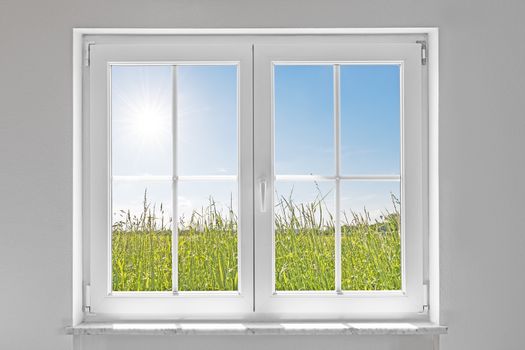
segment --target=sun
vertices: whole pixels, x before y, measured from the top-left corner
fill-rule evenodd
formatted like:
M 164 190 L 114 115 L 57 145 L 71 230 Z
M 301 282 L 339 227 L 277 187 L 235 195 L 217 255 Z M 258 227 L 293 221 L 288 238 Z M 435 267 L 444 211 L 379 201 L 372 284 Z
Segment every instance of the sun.
M 117 119 L 118 130 L 127 141 L 129 145 L 136 145 L 140 152 L 144 149 L 164 148 L 171 138 L 172 130 L 172 104 L 171 87 L 164 74 L 155 76 L 149 69 L 131 67 L 123 77 L 127 79 L 126 84 L 119 85 L 115 95 L 116 99 L 115 108 Z
M 138 138 L 141 142 L 146 144 L 157 143 L 159 139 L 167 130 L 169 126 L 165 116 L 165 112 L 161 106 L 145 99 L 140 101 L 136 101 L 135 112 L 130 115 L 129 125 L 132 136 Z

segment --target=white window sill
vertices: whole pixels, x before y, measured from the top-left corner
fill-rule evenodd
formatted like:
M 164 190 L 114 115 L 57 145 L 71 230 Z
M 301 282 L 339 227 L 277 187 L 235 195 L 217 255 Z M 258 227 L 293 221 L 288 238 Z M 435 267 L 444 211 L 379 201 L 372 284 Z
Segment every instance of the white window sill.
M 76 335 L 435 335 L 446 334 L 449 329 L 445 326 L 428 323 L 383 323 L 358 323 L 336 322 L 306 323 L 279 322 L 265 323 L 213 323 L 209 322 L 203 323 L 172 323 L 168 322 L 148 323 L 114 322 L 116 323 L 82 323 L 76 326 L 66 328 L 67 334 Z

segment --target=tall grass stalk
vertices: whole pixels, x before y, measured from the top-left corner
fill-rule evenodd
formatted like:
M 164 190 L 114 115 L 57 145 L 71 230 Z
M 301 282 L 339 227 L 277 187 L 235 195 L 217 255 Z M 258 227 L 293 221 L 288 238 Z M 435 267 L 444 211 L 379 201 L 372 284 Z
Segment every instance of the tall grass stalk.
M 304 290 L 335 290 L 335 219 L 326 204 L 326 195 L 319 190 L 316 198 L 309 202 L 295 202 L 292 190 L 288 196 L 278 196 L 275 208 L 275 281 L 277 290 L 297 291 Z M 178 222 L 178 283 L 180 291 L 238 290 L 238 251 L 237 226 L 238 220 L 231 203 L 222 208 L 210 197 L 208 205 L 192 212 L 188 220 L 181 216 Z M 130 210 L 119 212 L 120 219 L 113 224 L 112 245 L 113 291 L 170 291 L 172 283 L 171 231 L 172 221 L 165 212 L 162 203 L 158 208 L 147 200 L 145 191 L 142 212 L 137 215 L 132 214 Z M 399 290 L 401 286 L 401 250 L 399 200 L 392 195 L 392 210 L 385 210 L 378 218 L 372 219 L 368 210 L 342 212 L 341 232 L 342 236 L 342 289 L 347 290 Z

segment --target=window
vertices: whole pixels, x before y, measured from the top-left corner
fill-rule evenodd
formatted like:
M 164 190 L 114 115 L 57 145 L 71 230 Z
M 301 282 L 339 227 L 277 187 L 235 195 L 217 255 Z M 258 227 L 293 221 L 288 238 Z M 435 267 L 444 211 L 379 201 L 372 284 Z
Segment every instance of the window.
M 425 275 L 426 194 L 425 161 L 426 142 L 421 45 L 413 41 L 354 41 L 336 37 L 318 38 L 211 38 L 206 36 L 190 40 L 182 38 L 152 42 L 142 39 L 123 43 L 110 40 L 90 45 L 89 90 L 89 111 L 85 129 L 85 227 L 90 239 L 85 280 L 90 286 L 90 307 L 97 317 L 143 318 L 148 317 L 194 318 L 339 318 L 415 314 L 423 309 L 423 283 Z
M 252 50 L 250 45 L 221 46 L 197 45 L 93 45 L 91 49 L 90 84 L 91 99 L 89 208 L 91 240 L 90 268 L 92 309 L 98 314 L 124 315 L 149 314 L 195 315 L 208 313 L 239 314 L 253 310 L 253 275 L 249 266 L 253 265 L 253 233 L 251 179 L 252 158 L 251 75 Z
M 255 125 L 255 178 L 268 183 L 265 195 L 273 205 L 272 209 L 255 211 L 256 284 L 256 301 L 266 313 L 327 313 L 341 316 L 346 314 L 401 311 L 416 312 L 423 306 L 422 213 L 421 75 L 420 48 L 417 44 L 298 45 L 262 45 L 255 49 Z

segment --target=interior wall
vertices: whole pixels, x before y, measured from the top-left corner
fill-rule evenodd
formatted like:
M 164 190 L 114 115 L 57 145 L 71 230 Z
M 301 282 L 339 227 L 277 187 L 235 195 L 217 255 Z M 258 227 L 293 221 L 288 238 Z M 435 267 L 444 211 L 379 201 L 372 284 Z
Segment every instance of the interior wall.
M 172 348 L 198 350 L 243 350 L 247 349 L 256 350 L 279 349 L 320 349 L 326 347 L 335 350 L 351 349 L 356 350 L 404 350 L 408 349 L 433 350 L 431 336 L 417 336 L 413 337 L 401 336 L 394 337 L 388 336 L 373 337 L 367 336 L 350 337 L 346 336 L 284 336 L 206 336 L 202 337 L 188 336 L 177 337 L 171 336 L 145 336 L 141 337 L 133 336 L 124 337 L 116 336 L 83 336 L 78 339 L 75 349 L 82 349 L 113 350 L 113 349 L 140 350 L 148 348 L 159 350 L 172 350 Z
M 525 83 L 524 2 L 517 0 L 492 1 L 424 0 L 185 0 L 46 0 L 0 0 L 0 311 L 0 349 L 73 349 L 115 349 L 173 348 L 235 348 L 316 349 L 320 347 L 364 349 L 431 349 L 429 337 L 137 337 L 126 336 L 73 338 L 64 334 L 63 327 L 71 323 L 72 259 L 72 27 L 402 27 L 435 26 L 440 27 L 440 78 L 441 294 L 441 322 L 449 326 L 449 334 L 441 337 L 441 349 L 525 349 L 525 339 L 520 333 L 525 321 L 525 302 L 522 296 L 525 285 L 523 276 L 525 237 L 520 223 L 524 206 L 525 144 Z

